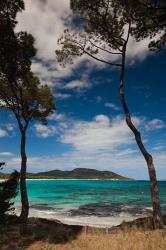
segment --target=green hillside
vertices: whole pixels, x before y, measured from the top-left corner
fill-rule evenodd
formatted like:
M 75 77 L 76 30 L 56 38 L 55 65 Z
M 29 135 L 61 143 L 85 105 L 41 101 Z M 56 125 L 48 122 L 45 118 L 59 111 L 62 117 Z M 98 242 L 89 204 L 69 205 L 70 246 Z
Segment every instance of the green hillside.
M 42 172 L 35 174 L 29 174 L 29 177 L 32 178 L 54 178 L 59 179 L 57 178 L 72 179 L 122 179 L 120 180 L 128 179 L 130 178 L 124 177 L 122 176 L 110 171 L 101 171 L 93 169 L 81 168 L 77 168 L 71 171 L 68 171 L 54 170 L 46 172 Z
M 77 168 L 70 171 L 54 170 L 45 172 L 33 173 L 29 173 L 27 174 L 27 178 L 36 179 L 115 179 L 123 180 L 127 180 L 131 179 L 123 176 L 122 176 L 110 171 L 101 171 L 93 169 L 81 168 Z M 0 179 L 3 179 L 8 177 L 8 174 L 6 174 L 0 173 Z

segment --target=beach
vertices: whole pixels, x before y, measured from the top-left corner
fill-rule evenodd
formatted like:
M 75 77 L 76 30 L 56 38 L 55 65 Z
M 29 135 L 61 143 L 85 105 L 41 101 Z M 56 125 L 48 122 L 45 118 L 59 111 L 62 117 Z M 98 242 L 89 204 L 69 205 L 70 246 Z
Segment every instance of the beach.
M 105 227 L 106 228 L 119 225 L 124 221 L 131 221 L 137 218 L 151 215 L 152 208 L 151 205 L 150 189 L 148 181 L 122 181 L 100 180 L 52 180 L 28 180 L 27 183 L 30 208 L 29 215 L 31 217 L 35 217 L 61 221 L 63 223 L 70 225 L 76 225 L 96 227 L 101 228 Z M 165 194 L 166 186 L 166 182 L 159 182 L 161 198 L 161 203 L 164 213 L 166 210 L 166 198 Z M 15 201 L 16 213 L 20 214 L 20 196 L 18 195 Z

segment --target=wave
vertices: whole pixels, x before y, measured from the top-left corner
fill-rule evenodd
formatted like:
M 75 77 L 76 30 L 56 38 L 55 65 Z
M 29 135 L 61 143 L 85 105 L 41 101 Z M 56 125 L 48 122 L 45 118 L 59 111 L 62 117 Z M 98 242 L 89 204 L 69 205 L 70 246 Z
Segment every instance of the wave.
M 31 205 L 29 213 L 29 217 L 37 217 L 44 218 L 61 221 L 63 223 L 70 225 L 76 225 L 96 227 L 109 227 L 116 226 L 120 224 L 124 221 L 131 221 L 135 219 L 143 216 L 143 213 L 145 216 L 146 207 L 141 215 L 140 209 L 133 206 L 128 206 L 120 204 L 100 204 L 89 204 L 81 206 L 77 209 L 73 209 L 67 210 L 60 208 L 56 208 L 54 205 L 40 204 Z M 20 208 L 18 205 L 16 208 L 16 213 L 19 214 L 20 212 Z

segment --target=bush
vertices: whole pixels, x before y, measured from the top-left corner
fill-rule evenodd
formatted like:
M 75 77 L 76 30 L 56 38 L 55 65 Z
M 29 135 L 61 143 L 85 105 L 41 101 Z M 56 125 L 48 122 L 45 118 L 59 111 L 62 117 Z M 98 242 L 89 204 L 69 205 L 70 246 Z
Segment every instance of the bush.
M 8 218 L 9 213 L 12 214 L 14 210 L 14 206 L 13 208 L 14 202 L 13 203 L 12 199 L 15 198 L 18 192 L 19 172 L 15 171 L 10 175 L 9 179 L 5 181 L 0 183 L 0 225 L 4 226 L 7 224 Z

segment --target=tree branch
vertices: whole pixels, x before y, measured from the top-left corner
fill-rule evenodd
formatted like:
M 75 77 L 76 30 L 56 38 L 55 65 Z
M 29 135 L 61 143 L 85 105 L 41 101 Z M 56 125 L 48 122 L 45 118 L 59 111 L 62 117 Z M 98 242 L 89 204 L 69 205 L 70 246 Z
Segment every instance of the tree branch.
M 121 67 L 121 64 L 117 63 L 112 63 L 104 60 L 93 55 L 85 49 L 86 43 L 85 43 L 83 47 L 80 43 L 79 43 L 76 41 L 69 40 L 71 41 L 71 42 L 76 44 L 81 51 L 82 49 L 82 52 L 88 55 L 94 59 L 101 62 L 114 66 L 119 67 Z
M 121 67 L 121 64 L 116 63 L 112 63 L 101 59 L 97 57 L 96 57 L 87 51 L 83 49 L 82 51 L 86 54 L 93 58 L 94 59 L 101 62 L 114 66 L 119 67 Z
M 106 49 L 102 48 L 99 46 L 95 44 L 90 40 L 88 40 L 93 46 L 101 50 L 114 55 L 122 55 L 122 52 L 113 52 Z

